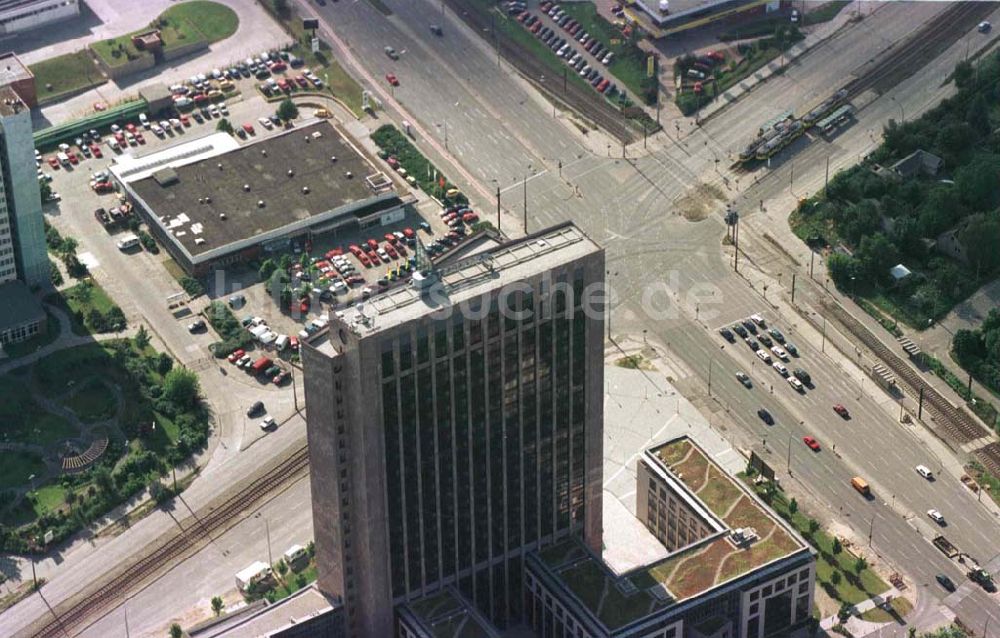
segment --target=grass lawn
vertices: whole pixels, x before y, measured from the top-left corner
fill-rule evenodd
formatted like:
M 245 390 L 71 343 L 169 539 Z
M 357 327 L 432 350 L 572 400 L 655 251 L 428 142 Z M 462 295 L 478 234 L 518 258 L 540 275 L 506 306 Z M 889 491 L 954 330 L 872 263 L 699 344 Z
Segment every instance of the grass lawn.
M 5 441 L 31 443 L 42 445 L 49 445 L 57 441 L 78 435 L 77 430 L 61 417 L 46 411 L 33 400 L 27 387 L 22 381 L 9 375 L 0 376 L 0 394 L 4 399 L 0 404 L 0 437 Z
M 18 487 L 29 484 L 29 478 L 32 474 L 39 475 L 45 470 L 45 465 L 41 458 L 34 454 L 17 451 L 1 451 L 0 456 L 0 489 L 6 489 Z
M 106 80 L 94 63 L 90 51 L 83 50 L 58 56 L 44 60 L 29 67 L 35 78 L 38 99 L 40 104 L 54 101 L 67 94 L 102 84 Z
M 283 577 L 284 583 L 279 583 L 273 590 L 275 594 L 274 601 L 283 599 L 298 591 L 303 587 L 315 581 L 317 577 L 317 569 L 314 562 L 313 562 L 299 572 L 287 571 Z
M 86 336 L 92 333 L 83 323 L 76 318 L 77 311 L 85 318 L 92 310 L 96 310 L 102 314 L 108 313 L 115 304 L 107 294 L 98 284 L 90 282 L 82 282 L 75 286 L 53 294 L 46 298 L 46 302 L 62 307 L 70 317 L 74 334 Z
M 579 22 L 584 30 L 597 39 L 609 50 L 614 53 L 614 58 L 608 69 L 615 77 L 635 95 L 648 104 L 655 104 L 655 94 L 647 95 L 647 87 L 655 87 L 654 81 L 647 78 L 646 54 L 635 44 L 627 41 L 620 30 L 600 15 L 592 2 L 580 2 L 560 4 L 564 12 Z
M 66 489 L 62 486 L 58 484 L 49 484 L 39 488 L 32 494 L 32 501 L 35 513 L 41 515 L 47 512 L 53 512 L 59 509 L 65 505 Z
M 111 388 L 106 384 L 95 378 L 91 377 L 71 396 L 63 401 L 63 405 L 74 412 L 83 422 L 90 423 L 106 420 L 114 416 L 117 406 L 117 399 Z
M 175 20 L 181 20 L 191 24 L 210 43 L 230 37 L 236 32 L 239 25 L 239 19 L 235 11 L 224 5 L 206 0 L 192 0 L 170 7 L 160 15 L 160 19 L 164 19 L 171 23 Z
M 203 40 L 209 43 L 229 37 L 236 32 L 239 21 L 235 12 L 227 6 L 206 0 L 193 0 L 171 7 L 152 21 L 148 27 L 117 37 L 93 43 L 90 48 L 110 66 L 118 66 L 150 53 L 138 50 L 130 40 L 133 34 L 157 28 L 161 31 L 164 49 L 198 42 Z
M 908 599 L 898 596 L 889 601 L 893 614 L 879 607 L 876 607 L 861 614 L 861 618 L 865 621 L 883 623 L 896 621 L 896 617 L 903 618 L 912 611 L 913 605 Z
M 825 22 L 831 20 L 839 14 L 841 10 L 850 4 L 851 0 L 832 0 L 805 14 L 802 22 L 804 26 L 808 26 Z
M 54 314 L 46 310 L 47 321 L 45 334 L 38 335 L 29 340 L 18 343 L 5 346 L 4 350 L 10 359 L 22 357 L 32 353 L 44 347 L 53 342 L 59 337 L 61 328 L 59 321 Z

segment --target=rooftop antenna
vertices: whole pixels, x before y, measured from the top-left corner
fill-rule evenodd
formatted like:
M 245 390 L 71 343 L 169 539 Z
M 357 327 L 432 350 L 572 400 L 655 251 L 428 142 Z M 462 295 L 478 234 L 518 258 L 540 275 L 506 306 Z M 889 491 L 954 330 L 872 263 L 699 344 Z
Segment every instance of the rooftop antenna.
M 423 293 L 427 292 L 434 284 L 440 280 L 439 275 L 433 263 L 429 257 L 422 241 L 418 238 L 416 242 L 415 251 L 415 258 L 416 262 L 412 279 L 413 286 Z

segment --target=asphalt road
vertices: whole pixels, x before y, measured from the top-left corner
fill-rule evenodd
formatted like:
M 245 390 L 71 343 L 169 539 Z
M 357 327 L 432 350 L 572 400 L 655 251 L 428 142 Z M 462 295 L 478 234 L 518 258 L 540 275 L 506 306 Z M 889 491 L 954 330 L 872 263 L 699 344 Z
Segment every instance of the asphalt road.
M 571 218 L 608 250 L 608 280 L 614 292 L 611 334 L 643 335 L 668 350 L 684 374 L 677 384 L 689 396 L 706 395 L 710 366 L 713 378 L 712 397 L 701 400 L 726 415 L 732 437 L 770 458 L 789 491 L 812 496 L 825 510 L 822 517 L 852 529 L 855 537 L 866 540 L 871 529 L 873 551 L 906 574 L 909 582 L 932 595 L 921 600 L 920 614 L 932 614 L 943 593 L 932 581 L 935 573 L 949 573 L 963 587 L 944 601 L 973 627 L 999 614 L 1000 608 L 927 541 L 941 531 L 958 546 L 984 562 L 1000 551 L 993 514 L 975 502 L 944 461 L 944 475 L 931 484 L 912 469 L 920 463 L 934 467 L 934 453 L 921 434 L 909 432 L 897 423 L 898 408 L 872 387 L 863 388 L 856 368 L 828 345 L 822 354 L 819 334 L 803 325 L 791 329 L 778 319 L 782 330 L 792 335 L 817 386 L 798 396 L 772 369 L 764 369 L 745 345 L 726 345 L 716 333 L 717 326 L 768 308 L 760 293 L 762 282 L 772 282 L 772 298 L 791 274 L 783 256 L 760 239 L 765 230 L 787 240 L 786 201 L 812 190 L 822 183 L 827 155 L 835 168 L 855 161 L 900 105 L 914 115 L 942 97 L 941 70 L 936 62 L 902 84 L 895 103 L 883 97 L 861 111 L 855 124 L 831 143 L 815 143 L 758 175 L 762 185 L 744 192 L 753 176 L 727 174 L 728 156 L 742 145 L 760 123 L 787 108 L 804 110 L 848 80 L 851 73 L 936 14 L 942 5 L 908 3 L 884 7 L 804 57 L 780 77 L 761 86 L 698 130 L 683 120 L 644 150 L 639 144 L 627 150 L 628 160 L 593 134 L 568 136 L 564 121 L 497 66 L 487 44 L 446 15 L 446 36 L 438 40 L 422 34 L 429 16 L 438 13 L 436 2 L 386 2 L 397 14 L 387 19 L 364 3 L 330 3 L 321 15 L 345 39 L 374 78 L 392 70 L 403 84 L 394 93 L 411 115 L 431 130 L 447 120 L 450 151 L 483 185 L 508 184 L 504 205 L 520 214 L 523 191 L 515 182 L 535 170 L 527 182 L 531 229 Z M 734 275 L 720 245 L 725 229 L 719 218 L 727 200 L 735 200 L 746 212 L 759 199 L 768 200 L 768 214 L 749 219 L 747 245 L 755 261 L 744 264 L 745 279 Z M 861 474 L 872 482 L 875 498 L 867 502 L 850 487 L 850 477 Z M 747 391 L 732 375 L 739 368 L 753 373 L 756 388 Z M 950 524 L 940 530 L 924 514 L 931 507 L 941 510 Z M 778 418 L 771 428 L 756 419 L 756 409 L 763 404 Z M 800 440 L 807 433 L 820 439 L 824 451 L 811 453 Z M 845 403 L 854 415 L 846 422 L 832 412 L 833 403 Z M 391 61 L 381 50 L 388 44 L 401 53 L 400 61 Z M 787 474 L 789 441 L 793 477 Z M 564 159 L 560 173 L 551 160 Z

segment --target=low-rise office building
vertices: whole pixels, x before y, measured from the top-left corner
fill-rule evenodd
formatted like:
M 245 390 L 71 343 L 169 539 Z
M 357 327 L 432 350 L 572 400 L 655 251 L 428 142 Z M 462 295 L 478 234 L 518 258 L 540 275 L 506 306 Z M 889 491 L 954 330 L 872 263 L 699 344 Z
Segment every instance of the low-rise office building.
M 230 264 L 253 260 L 272 252 L 287 251 L 296 241 L 307 249 L 314 237 L 391 224 L 402 220 L 412 196 L 401 197 L 397 191 L 400 186 L 378 168 L 373 158 L 329 121 L 319 121 L 240 146 L 231 135 L 220 133 L 201 138 L 143 157 L 121 156 L 110 170 L 153 234 L 185 272 L 196 277 Z
M 79 0 L 1 0 L 0 5 L 0 35 L 10 35 L 38 28 L 56 22 L 80 16 L 80 7 Z
M 665 557 L 619 574 L 574 538 L 555 544 L 531 555 L 526 563 L 526 618 L 541 638 L 566 635 L 594 638 L 758 638 L 781 635 L 808 622 L 813 602 L 815 563 L 813 551 L 794 529 L 773 512 L 753 492 L 719 466 L 690 438 L 682 437 L 645 451 L 637 463 L 637 516 L 668 551 Z

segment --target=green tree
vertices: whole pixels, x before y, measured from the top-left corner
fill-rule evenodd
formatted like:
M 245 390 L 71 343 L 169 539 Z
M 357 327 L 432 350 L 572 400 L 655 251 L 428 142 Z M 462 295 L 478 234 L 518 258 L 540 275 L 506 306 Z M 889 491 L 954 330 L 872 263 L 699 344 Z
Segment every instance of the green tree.
M 900 262 L 897 248 L 881 233 L 874 233 L 863 238 L 855 254 L 855 258 L 859 267 L 859 276 L 864 278 L 865 284 L 884 282 L 889 276 L 889 269 Z
M 852 279 L 855 278 L 858 271 L 857 261 L 851 256 L 840 252 L 832 252 L 828 258 L 827 264 L 831 277 L 838 288 L 842 290 L 850 290 L 852 283 Z
M 842 552 L 843 548 L 841 542 L 838 537 L 835 536 L 832 545 L 831 550 L 834 556 L 838 555 Z
M 312 262 L 311 258 L 309 254 L 303 251 L 299 258 L 299 264 L 303 269 L 307 269 L 311 266 Z
M 287 254 L 283 254 L 279 259 L 279 262 L 278 262 L 280 269 L 287 272 L 291 267 L 293 262 L 291 256 Z
M 285 121 L 290 121 L 298 117 L 299 112 L 297 107 L 290 97 L 287 97 L 280 102 L 276 112 L 278 117 Z
M 856 574 L 860 575 L 862 571 L 864 571 L 868 565 L 866 560 L 863 556 L 859 556 L 854 563 L 853 568 Z
M 159 480 L 153 479 L 148 484 L 147 488 L 153 501 L 158 504 L 165 498 L 165 491 L 163 485 Z
M 166 374 L 173 368 L 173 360 L 171 356 L 165 352 L 161 352 L 157 357 L 156 366 L 157 371 L 162 375 Z
M 290 15 L 290 10 L 288 0 L 272 0 L 273 9 L 276 14 L 281 17 L 286 17 Z
M 966 164 L 955 171 L 955 185 L 962 201 L 968 205 L 973 211 L 983 211 L 995 209 L 1000 202 L 1000 179 L 996 178 L 1000 170 L 1000 156 L 984 153 L 974 157 Z
M 278 266 L 273 259 L 268 258 L 262 262 L 258 271 L 261 281 L 266 281 L 270 279 L 273 274 L 278 268 Z
M 1000 215 L 994 213 L 989 215 L 974 215 L 970 217 L 965 227 L 959 234 L 959 239 L 965 248 L 969 264 L 976 270 L 977 278 L 983 274 L 990 273 L 1000 265 L 1000 251 L 996 250 L 1000 242 Z M 995 178 L 999 183 L 1000 179 Z
M 82 282 L 73 289 L 72 294 L 80 304 L 85 305 L 89 304 L 93 296 L 93 291 L 92 282 L 86 281 Z
M 798 505 L 797 501 L 794 497 L 789 503 L 788 508 L 789 512 L 793 515 L 798 512 Z
M 169 631 L 170 638 L 182 638 L 183 634 L 183 630 L 180 625 L 176 623 L 172 623 L 170 626 Z
M 67 489 L 65 496 L 65 502 L 69 507 L 71 512 L 72 512 L 74 504 L 78 501 L 78 496 L 76 492 L 71 489 Z
M 277 566 L 277 570 L 282 577 L 288 572 L 288 565 L 283 559 L 278 561 Z
M 150 336 L 144 325 L 140 325 L 133 340 L 136 347 L 139 351 L 143 351 L 150 344 Z
M 841 574 L 839 570 L 834 570 L 831 574 L 830 578 L 830 582 L 836 587 L 841 583 L 842 578 Z
M 165 376 L 163 384 L 163 396 L 175 405 L 182 409 L 194 407 L 199 397 L 199 382 L 196 374 L 185 368 L 174 368 Z
M 966 329 L 960 329 L 955 334 L 952 345 L 955 356 L 961 365 L 968 366 L 982 358 L 985 352 L 984 344 L 978 332 Z
M 231 135 L 234 133 L 234 128 L 231 122 L 227 118 L 223 118 L 218 121 L 216 128 L 217 130 Z
M 113 495 L 115 491 L 114 481 L 108 469 L 104 467 L 99 467 L 94 474 L 94 483 L 100 491 L 106 495 Z
M 962 60 L 956 65 L 953 76 L 956 86 L 961 89 L 969 86 L 973 77 L 974 71 L 972 63 L 967 60 Z
M 218 596 L 216 596 L 211 599 L 211 607 L 215 615 L 219 616 L 224 606 L 224 602 L 222 598 Z
M 40 199 L 42 203 L 46 202 L 50 200 L 52 195 L 52 189 L 50 183 L 47 181 L 39 181 Z
M 974 131 L 981 135 L 988 135 L 991 131 L 991 126 L 989 118 L 989 107 L 982 93 L 977 93 L 971 102 L 966 112 L 966 121 Z
M 816 534 L 820 527 L 819 522 L 815 519 L 810 518 L 808 522 L 808 530 L 810 537 Z

